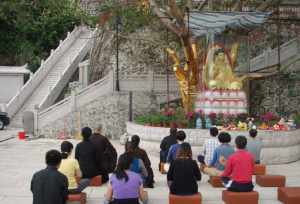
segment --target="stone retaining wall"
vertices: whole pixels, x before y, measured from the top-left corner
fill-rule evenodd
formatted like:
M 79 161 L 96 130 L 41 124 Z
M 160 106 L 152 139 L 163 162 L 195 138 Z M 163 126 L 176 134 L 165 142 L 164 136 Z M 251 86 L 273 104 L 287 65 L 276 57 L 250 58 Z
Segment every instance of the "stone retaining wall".
M 129 92 L 115 92 L 100 97 L 82 106 L 78 107 L 75 106 L 72 112 L 64 116 L 62 114 L 61 118 L 42 127 L 39 134 L 47 138 L 57 138 L 62 136 L 69 137 L 74 137 L 79 133 L 81 128 L 87 126 L 95 129 L 100 123 L 103 127 L 103 132 L 107 137 L 118 138 L 126 131 L 126 123 L 129 119 Z M 160 93 L 161 94 L 150 92 L 133 92 L 132 97 L 132 114 L 133 118 L 139 115 L 147 113 L 151 111 L 159 111 L 159 102 L 163 101 L 164 95 Z

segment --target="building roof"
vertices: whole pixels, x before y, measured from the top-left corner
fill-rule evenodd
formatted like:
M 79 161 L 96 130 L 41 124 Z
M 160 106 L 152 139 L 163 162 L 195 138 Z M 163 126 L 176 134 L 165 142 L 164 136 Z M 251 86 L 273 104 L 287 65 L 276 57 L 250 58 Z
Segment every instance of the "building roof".
M 27 64 L 26 64 L 22 66 L 0 66 L 0 74 L 30 74 L 31 72 L 31 71 L 27 69 Z

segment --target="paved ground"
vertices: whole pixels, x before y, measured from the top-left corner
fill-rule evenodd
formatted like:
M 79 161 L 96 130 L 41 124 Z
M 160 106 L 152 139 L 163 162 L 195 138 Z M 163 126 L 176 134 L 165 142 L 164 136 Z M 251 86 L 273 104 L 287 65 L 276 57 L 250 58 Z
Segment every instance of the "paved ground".
M 1 183 L 0 188 L 0 204 L 18 204 L 16 203 L 28 204 L 32 204 L 32 195 L 29 189 L 30 187 L 30 181 L 33 173 L 38 170 L 45 167 L 44 162 L 44 156 L 46 151 L 53 148 L 59 149 L 60 140 L 41 139 L 28 141 L 21 141 L 16 138 L 17 130 L 7 130 L 5 131 L 0 131 L 0 158 L 0 179 Z M 154 189 L 149 189 L 150 204 L 168 204 L 168 189 L 166 185 L 166 180 L 165 175 L 160 175 L 158 171 L 158 158 L 154 154 L 150 154 L 151 159 L 155 173 L 156 184 Z M 282 174 L 287 176 L 287 186 L 300 186 L 300 161 L 293 163 L 284 165 L 268 166 L 267 172 L 273 174 Z M 218 204 L 222 203 L 221 198 L 221 192 L 223 189 L 212 188 L 207 182 L 207 178 L 205 175 L 201 182 L 199 182 L 199 190 L 203 196 L 203 204 Z M 262 188 L 256 185 L 255 189 L 260 192 L 260 204 L 280 204 L 277 200 L 277 188 Z M 88 196 L 88 203 L 93 204 L 101 204 L 106 187 L 102 186 L 103 187 L 90 187 L 86 189 Z M 119 151 L 123 152 L 123 148 L 116 140 L 114 143 Z M 14 135 L 15 138 L 8 140 L 2 141 Z M 77 141 L 72 140 L 73 143 L 77 143 Z

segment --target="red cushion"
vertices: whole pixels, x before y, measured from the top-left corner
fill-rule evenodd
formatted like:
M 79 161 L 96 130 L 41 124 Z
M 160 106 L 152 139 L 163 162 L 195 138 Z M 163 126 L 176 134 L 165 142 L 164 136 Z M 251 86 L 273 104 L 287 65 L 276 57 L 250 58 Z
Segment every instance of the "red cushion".
M 285 204 L 300 204 L 300 187 L 279 187 L 278 190 L 278 200 L 284 203 Z
M 286 180 L 285 176 L 279 175 L 257 175 L 256 178 L 256 183 L 261 186 L 264 187 L 284 187 L 285 185 Z
M 169 204 L 201 204 L 201 199 L 202 201 L 201 194 L 202 193 L 197 193 L 199 194 L 185 196 L 181 196 L 177 195 L 169 194 Z
M 261 164 L 255 164 L 254 169 L 254 173 L 252 174 L 257 175 L 265 175 L 266 173 L 266 166 Z
M 209 183 L 214 187 L 218 187 L 216 188 L 220 187 L 224 187 L 224 186 L 222 182 L 221 177 L 217 176 L 210 176 Z
M 231 192 L 226 190 L 222 192 L 222 200 L 227 204 L 258 204 L 259 195 L 258 192 L 254 191 L 250 192 Z
M 89 186 L 101 186 L 102 184 L 102 176 L 100 175 L 98 176 L 96 176 L 91 179 Z
M 81 193 L 79 194 L 69 194 L 68 197 L 68 201 L 78 201 L 82 204 L 85 204 L 86 202 L 86 193 Z

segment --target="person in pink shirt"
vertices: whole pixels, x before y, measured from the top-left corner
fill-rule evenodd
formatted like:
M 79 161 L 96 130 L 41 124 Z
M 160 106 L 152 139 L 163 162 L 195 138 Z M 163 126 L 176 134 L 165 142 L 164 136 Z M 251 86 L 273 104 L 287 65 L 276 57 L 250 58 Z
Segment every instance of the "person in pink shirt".
M 252 181 L 252 176 L 253 174 L 255 161 L 251 153 L 246 150 L 247 140 L 245 136 L 238 136 L 235 140 L 236 148 L 237 148 L 236 152 L 229 157 L 226 163 L 225 169 L 221 176 L 224 185 L 227 189 L 227 190 L 235 192 L 248 192 L 252 191 L 254 187 Z

